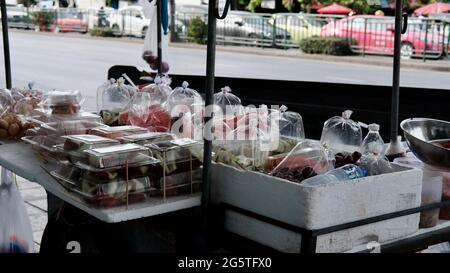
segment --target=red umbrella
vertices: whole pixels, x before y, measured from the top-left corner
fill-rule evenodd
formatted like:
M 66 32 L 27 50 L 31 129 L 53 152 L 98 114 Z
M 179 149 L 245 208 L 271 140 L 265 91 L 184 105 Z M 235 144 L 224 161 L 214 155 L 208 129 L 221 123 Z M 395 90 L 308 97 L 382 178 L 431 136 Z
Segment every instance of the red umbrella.
M 319 9 L 318 12 L 322 14 L 348 14 L 353 11 L 352 10 L 352 9 L 345 7 L 335 3 L 332 4 L 332 5 L 324 7 Z
M 415 10 L 414 13 L 417 15 L 428 15 L 434 13 L 444 13 L 450 11 L 450 4 L 446 3 L 433 3 L 421 7 Z

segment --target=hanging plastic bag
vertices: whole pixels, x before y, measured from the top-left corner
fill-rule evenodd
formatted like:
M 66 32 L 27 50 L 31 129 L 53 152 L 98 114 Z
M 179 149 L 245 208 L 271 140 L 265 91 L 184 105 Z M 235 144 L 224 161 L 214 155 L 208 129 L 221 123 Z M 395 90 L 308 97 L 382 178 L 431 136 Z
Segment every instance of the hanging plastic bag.
M 336 153 L 339 152 L 346 152 L 351 154 L 355 151 L 359 151 L 362 143 L 362 130 L 360 124 L 350 119 L 350 117 L 353 112 L 351 110 L 347 110 L 342 113 L 342 116 L 336 116 L 331 118 L 327 120 L 324 124 L 320 141 L 321 143 Z
M 0 190 L 0 253 L 29 253 L 34 252 L 33 234 L 29 218 L 22 198 L 14 182 L 15 181 L 13 173 L 3 168 L 0 168 L 1 173 Z
M 161 77 L 157 75 L 154 80 L 154 83 L 146 86 L 141 89 L 140 92 L 145 92 L 150 94 L 152 99 L 154 103 L 157 103 L 162 104 L 166 102 L 169 95 L 171 94 L 172 90 L 169 84 L 167 84 L 167 78 L 169 77 Z
M 119 118 L 120 113 L 126 110 L 132 98 L 130 89 L 135 89 L 131 86 L 125 84 L 125 80 L 123 78 L 119 78 L 116 82 L 114 79 L 109 80 L 109 83 L 106 83 L 99 87 L 98 94 L 101 93 L 100 100 L 101 103 L 98 102 L 99 112 L 105 124 L 112 126 L 123 125 Z
M 150 19 L 150 24 L 147 30 L 144 42 L 143 59 L 149 64 L 151 69 L 157 70 L 158 58 L 157 53 L 158 55 L 157 29 L 158 25 L 157 18 L 157 7 L 156 5 L 157 1 L 150 2 L 145 0 L 141 0 L 138 2 L 142 5 L 145 16 Z M 166 61 L 167 57 L 169 37 L 168 28 L 168 0 L 161 0 L 162 10 L 162 25 L 158 27 L 162 27 L 161 34 L 162 68 L 162 73 L 166 73 L 170 70 L 169 65 Z
M 271 175 L 286 179 L 291 181 L 300 183 L 303 180 L 316 175 L 321 174 L 333 169 L 333 162 L 327 150 L 319 143 L 307 140 L 304 140 L 296 145 L 292 151 L 288 153 L 284 159 L 277 165 L 273 168 L 273 166 L 267 168 L 274 170 L 269 173 Z M 268 164 L 275 164 L 278 162 L 268 162 Z

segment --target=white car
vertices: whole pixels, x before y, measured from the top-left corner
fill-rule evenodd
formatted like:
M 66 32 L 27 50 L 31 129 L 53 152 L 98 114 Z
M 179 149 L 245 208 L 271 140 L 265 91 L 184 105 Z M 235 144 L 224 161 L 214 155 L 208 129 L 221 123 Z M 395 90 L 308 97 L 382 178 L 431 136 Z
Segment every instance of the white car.
M 110 14 L 108 20 L 110 25 L 115 31 L 119 35 L 124 35 L 131 36 L 140 37 L 144 38 L 148 27 L 150 23 L 150 19 L 145 17 L 143 10 L 141 6 L 128 6 Z

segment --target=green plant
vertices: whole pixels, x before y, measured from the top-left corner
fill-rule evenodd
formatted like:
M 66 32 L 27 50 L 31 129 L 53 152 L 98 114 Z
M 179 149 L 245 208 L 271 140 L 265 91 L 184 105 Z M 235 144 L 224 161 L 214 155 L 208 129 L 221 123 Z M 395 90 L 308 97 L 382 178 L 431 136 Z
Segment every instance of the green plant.
M 344 38 L 320 37 L 311 37 L 309 38 L 305 38 L 300 41 L 300 46 L 301 50 L 305 53 L 312 54 L 318 54 L 339 55 L 339 56 L 346 55 L 352 55 L 351 46 L 356 41 L 350 41 Z
M 197 16 L 190 20 L 190 23 L 188 29 L 188 35 L 189 41 L 200 44 L 204 44 L 206 40 L 207 36 L 207 26 L 205 22 L 203 21 L 201 17 Z
M 96 27 L 92 29 L 89 32 L 91 36 L 108 37 L 115 37 L 115 33 L 113 29 L 109 27 Z
M 42 10 L 34 12 L 32 14 L 33 23 L 39 26 L 40 29 L 43 30 L 49 29 L 50 26 L 54 24 L 56 18 L 56 14 L 52 11 L 45 10 Z

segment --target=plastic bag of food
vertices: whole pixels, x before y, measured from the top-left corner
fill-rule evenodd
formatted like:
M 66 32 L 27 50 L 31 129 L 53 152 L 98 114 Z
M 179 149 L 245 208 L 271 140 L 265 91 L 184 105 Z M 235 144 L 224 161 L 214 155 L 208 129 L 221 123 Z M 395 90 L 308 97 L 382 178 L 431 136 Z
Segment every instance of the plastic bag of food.
M 140 91 L 143 92 L 149 93 L 153 102 L 162 104 L 166 101 L 172 90 L 169 84 L 168 85 L 166 80 L 165 82 L 163 79 L 168 77 L 163 77 L 163 78 L 158 75 L 157 75 L 154 80 L 154 84 L 150 84 L 142 88 Z
M 342 113 L 342 116 L 336 116 L 331 118 L 327 120 L 324 124 L 320 141 L 321 143 L 330 149 L 335 152 L 343 152 L 352 153 L 355 151 L 359 151 L 362 143 L 362 131 L 361 127 L 358 122 L 351 120 L 350 117 L 353 112 L 351 110 L 347 110 Z
M 292 151 L 288 153 L 285 157 L 270 173 L 271 175 L 299 183 L 308 178 L 316 175 L 321 174 L 333 169 L 333 164 L 328 152 L 320 143 L 314 141 L 304 140 L 296 145 Z M 272 164 L 277 162 L 267 162 L 267 164 Z M 270 170 L 272 167 L 268 167 Z
M 99 87 L 98 94 L 101 93 L 100 99 L 101 103 L 98 101 L 99 112 L 102 117 L 105 124 L 113 126 L 121 125 L 122 124 L 119 119 L 119 114 L 127 109 L 129 105 L 132 98 L 131 96 L 133 87 L 125 84 L 125 80 L 122 78 L 120 78 L 116 81 L 110 78 L 109 83 L 106 83 Z
M 150 94 L 145 92 L 138 92 L 135 96 L 129 107 L 128 112 L 128 119 L 132 125 L 141 127 L 145 128 L 151 132 L 168 132 L 170 128 L 171 121 L 169 112 L 165 110 L 158 101 L 153 101 Z
M 242 114 L 244 108 L 243 107 L 240 98 L 235 95 L 231 93 L 231 88 L 227 86 L 226 86 L 221 89 L 221 91 L 214 94 L 214 104 L 218 106 L 222 111 L 222 115 L 227 117 L 232 116 L 239 114 Z
M 377 124 L 369 124 L 368 127 L 369 131 L 367 135 L 364 139 L 362 143 L 361 149 L 361 153 L 364 154 L 384 155 L 385 147 L 384 142 L 380 134 L 379 133 L 380 126 Z
M 30 253 L 34 252 L 34 246 L 32 228 L 24 202 L 14 182 L 15 181 L 14 174 L 4 168 L 0 168 L 1 173 L 0 190 L 0 253 Z
M 11 91 L 7 89 L 0 89 L 0 115 L 12 110 L 14 105 L 14 100 L 12 96 Z
M 169 96 L 166 103 L 166 107 L 170 112 L 172 118 L 178 118 L 184 113 L 189 112 L 194 113 L 194 105 L 202 105 L 203 100 L 200 94 L 195 90 L 188 87 L 188 82 L 184 81 L 181 87 L 176 87 L 173 91 Z
M 145 35 L 144 44 L 143 58 L 150 66 L 151 70 L 157 70 L 158 57 L 157 55 L 158 51 L 157 30 L 158 27 L 162 28 L 161 33 L 161 39 L 162 67 L 162 73 L 167 73 L 169 70 L 169 64 L 165 62 L 167 55 L 165 55 L 168 50 L 169 35 L 168 26 L 168 0 L 163 0 L 161 3 L 162 16 L 161 20 L 161 24 L 162 25 L 158 26 L 157 20 L 157 10 L 156 1 L 151 2 L 143 0 L 138 1 L 142 5 L 145 16 L 150 19 L 150 24 Z
M 3 140 L 14 139 L 18 139 L 24 136 L 27 130 L 33 127 L 31 123 L 21 118 L 16 114 L 12 112 L 4 112 L 4 114 L 0 115 L 0 139 Z
M 305 135 L 302 118 L 300 114 L 296 112 L 291 111 L 287 111 L 287 107 L 283 105 L 280 108 L 279 118 L 277 116 L 281 136 L 287 138 L 298 140 L 305 140 Z
M 362 156 L 360 160 L 358 161 L 358 165 L 365 167 L 367 169 L 370 176 L 374 175 L 378 175 L 386 173 L 391 173 L 395 171 L 392 166 L 387 157 L 383 155 L 379 154 L 367 154 Z

